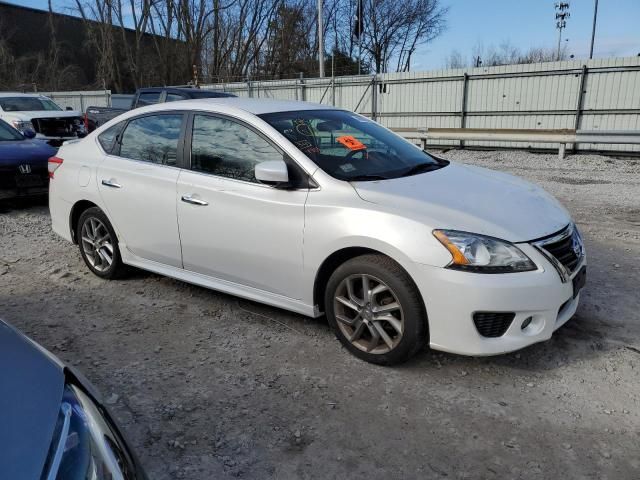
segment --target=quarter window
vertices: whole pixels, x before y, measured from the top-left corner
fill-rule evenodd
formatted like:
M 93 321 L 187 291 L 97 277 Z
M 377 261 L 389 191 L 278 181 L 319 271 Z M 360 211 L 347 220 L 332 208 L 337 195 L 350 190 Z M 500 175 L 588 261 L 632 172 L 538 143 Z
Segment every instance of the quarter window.
M 120 156 L 127 158 L 165 165 L 176 165 L 177 159 L 177 150 L 182 122 L 182 114 L 165 114 L 161 115 L 153 115 L 136 118 L 129 122 L 122 135 L 120 150 Z
M 257 133 L 243 125 L 227 119 L 202 115 L 194 115 L 192 139 L 191 166 L 192 170 L 213 174 L 234 179 L 257 183 L 254 173 L 255 165 L 262 162 L 284 158 L 283 154 Z
M 114 143 L 116 137 L 122 128 L 123 123 L 121 122 L 111 127 L 110 127 L 98 136 L 98 140 L 102 147 L 107 153 L 111 153 Z

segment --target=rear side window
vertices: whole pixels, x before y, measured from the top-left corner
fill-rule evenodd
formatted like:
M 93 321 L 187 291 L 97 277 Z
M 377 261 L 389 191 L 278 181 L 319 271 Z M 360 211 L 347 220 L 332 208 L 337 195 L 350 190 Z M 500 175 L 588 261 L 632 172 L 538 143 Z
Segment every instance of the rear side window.
M 159 102 L 160 96 L 160 92 L 146 92 L 140 94 L 138 98 L 137 105 L 138 107 L 155 104 Z
M 126 158 L 164 165 L 176 165 L 177 159 L 177 151 L 183 116 L 182 114 L 163 114 L 159 115 L 152 115 L 136 118 L 129 121 L 121 137 L 120 146 L 120 156 Z
M 106 153 L 111 153 L 114 146 L 116 137 L 121 130 L 123 126 L 123 122 L 120 122 L 104 131 L 98 137 L 98 141 Z

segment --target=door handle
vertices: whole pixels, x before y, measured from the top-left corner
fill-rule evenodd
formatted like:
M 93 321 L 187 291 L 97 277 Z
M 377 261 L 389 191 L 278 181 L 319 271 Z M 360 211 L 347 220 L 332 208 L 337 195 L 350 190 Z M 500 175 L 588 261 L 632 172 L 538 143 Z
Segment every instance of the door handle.
M 104 179 L 101 181 L 102 185 L 113 188 L 122 188 L 122 185 L 118 184 L 118 183 L 111 179 L 109 180 L 104 180 Z
M 184 195 L 180 198 L 183 202 L 195 205 L 202 206 L 207 206 L 208 204 L 209 203 L 205 201 L 198 198 L 196 198 L 191 195 Z

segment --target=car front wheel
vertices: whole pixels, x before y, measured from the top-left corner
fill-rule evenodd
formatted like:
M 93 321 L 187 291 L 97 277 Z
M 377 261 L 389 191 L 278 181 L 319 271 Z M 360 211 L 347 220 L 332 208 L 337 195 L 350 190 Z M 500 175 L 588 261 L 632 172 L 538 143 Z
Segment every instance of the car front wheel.
M 425 345 L 427 338 L 427 322 L 423 304 L 416 286 L 407 273 L 393 259 L 377 254 L 367 254 L 350 260 L 338 267 L 329 280 L 325 294 L 325 309 L 328 320 L 338 338 L 346 348 L 356 356 L 371 363 L 389 365 L 404 362 L 416 353 Z
M 122 262 L 118 246 L 118 241 L 114 230 L 103 211 L 95 206 L 86 210 L 81 214 L 77 224 L 76 236 L 82 257 L 86 264 L 93 273 L 102 278 L 109 279 L 120 278 L 126 271 L 126 267 Z

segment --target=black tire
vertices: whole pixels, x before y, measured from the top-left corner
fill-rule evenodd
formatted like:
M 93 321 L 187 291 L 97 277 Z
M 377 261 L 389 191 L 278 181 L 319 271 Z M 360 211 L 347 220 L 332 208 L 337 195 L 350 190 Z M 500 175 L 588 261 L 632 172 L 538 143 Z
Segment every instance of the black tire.
M 428 339 L 428 323 L 425 309 L 417 287 L 405 270 L 391 258 L 378 254 L 366 254 L 346 261 L 333 272 L 327 284 L 324 301 L 327 318 L 337 337 L 348 350 L 357 357 L 371 363 L 383 365 L 391 365 L 405 362 L 424 347 Z M 357 282 L 359 276 L 365 275 L 374 281 L 378 280 L 390 289 L 388 295 L 401 307 L 395 315 L 401 315 L 403 330 L 399 337 L 396 331 L 390 330 L 396 337 L 392 347 L 382 344 L 382 351 L 375 353 L 375 349 L 368 351 L 363 350 L 363 341 L 352 343 L 343 330 L 345 323 L 341 321 L 342 329 L 336 317 L 336 304 L 339 310 L 343 306 L 335 301 L 336 294 L 344 291 L 346 283 L 351 279 Z M 374 324 L 361 321 L 367 324 L 363 329 L 371 338 L 369 345 L 374 343 L 372 333 Z M 370 318 L 375 324 L 375 317 L 368 317 L 369 312 L 357 314 L 354 322 L 359 318 Z M 355 324 L 346 329 L 354 328 L 349 333 L 353 333 L 358 329 Z M 364 285 L 360 292 L 364 300 Z M 371 300 L 372 305 L 378 301 Z
M 82 258 L 89 269 L 96 275 L 101 278 L 110 280 L 124 277 L 128 271 L 127 267 L 122 261 L 119 249 L 118 240 L 115 232 L 107 217 L 101 209 L 97 207 L 91 207 L 84 211 L 79 218 L 76 227 L 76 237 Z M 92 219 L 97 220 L 106 229 L 111 240 L 110 246 L 112 247 L 111 264 L 107 267 L 103 265 L 98 266 L 94 265 L 95 261 L 91 259 L 95 256 L 92 252 L 87 251 L 87 242 L 83 241 L 83 226 Z

